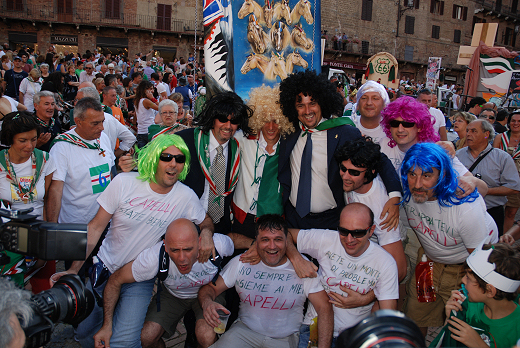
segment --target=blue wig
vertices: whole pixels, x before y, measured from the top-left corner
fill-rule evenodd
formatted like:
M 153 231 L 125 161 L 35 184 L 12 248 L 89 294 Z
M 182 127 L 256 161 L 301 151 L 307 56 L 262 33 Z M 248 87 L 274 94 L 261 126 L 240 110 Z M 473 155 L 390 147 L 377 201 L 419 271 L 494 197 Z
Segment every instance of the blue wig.
M 407 174 L 411 171 L 413 171 L 418 167 L 424 172 L 432 173 L 434 168 L 439 169 L 439 178 L 437 183 L 434 187 L 434 193 L 440 206 L 447 207 L 475 201 L 479 194 L 476 188 L 469 196 L 459 199 L 456 194 L 458 186 L 457 174 L 452 167 L 452 160 L 446 153 L 442 147 L 433 143 L 417 143 L 410 148 L 406 153 L 401 168 L 401 179 L 404 193 L 403 202 L 409 202 L 411 195 L 409 187 Z

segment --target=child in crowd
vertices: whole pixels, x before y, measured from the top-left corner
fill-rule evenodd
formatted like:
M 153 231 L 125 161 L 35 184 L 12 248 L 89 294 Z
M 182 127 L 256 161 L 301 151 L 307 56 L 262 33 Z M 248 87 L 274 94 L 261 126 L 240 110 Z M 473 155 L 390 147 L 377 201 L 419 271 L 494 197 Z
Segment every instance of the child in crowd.
M 501 243 L 476 248 L 465 262 L 465 275 L 462 280 L 465 294 L 457 290 L 452 291 L 452 295 L 445 306 L 448 328 L 451 333 L 451 338 L 469 347 L 513 347 L 520 338 L 520 308 L 518 304 L 517 292 L 520 285 L 520 249 Z

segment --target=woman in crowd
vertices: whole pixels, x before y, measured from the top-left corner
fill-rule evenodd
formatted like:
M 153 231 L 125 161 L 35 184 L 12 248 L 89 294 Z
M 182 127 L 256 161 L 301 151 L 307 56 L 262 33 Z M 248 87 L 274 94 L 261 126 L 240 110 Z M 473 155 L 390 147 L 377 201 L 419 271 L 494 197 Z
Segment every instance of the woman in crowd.
M 93 82 L 97 90 L 101 97 L 103 89 L 106 87 L 104 79 L 100 77 L 97 77 Z
M 60 71 L 56 71 L 54 72 L 49 74 L 47 78 L 44 79 L 44 82 L 41 89 L 43 91 L 45 90 L 50 91 L 54 93 L 58 93 L 61 95 L 63 91 L 63 82 L 64 80 L 63 75 Z
M 36 149 L 36 144 L 40 131 L 40 127 L 33 116 L 26 112 L 15 112 L 7 114 L 2 125 L 1 142 L 10 147 L 0 152 L 0 199 L 5 200 L 12 210 L 19 209 L 34 208 L 32 213 L 40 219 L 44 220 L 44 198 L 52 179 L 52 175 L 56 168 L 48 153 Z M 23 286 L 23 272 L 26 268 L 24 255 L 10 254 L 11 260 L 11 267 L 3 266 L 2 275 L 8 275 L 16 282 Z M 55 262 L 50 261 L 44 269 L 39 272 L 38 277 L 46 281 L 32 281 L 35 277 L 31 279 L 34 293 L 49 288 L 48 279 L 55 271 Z M 41 262 L 35 267 L 42 266 L 45 262 Z
M 493 147 L 498 148 L 505 151 L 511 155 L 515 163 L 517 169 L 520 174 L 520 113 L 514 113 L 509 115 L 508 122 L 509 130 L 496 136 L 493 142 Z M 520 192 L 512 195 L 507 195 L 507 202 L 505 206 L 504 231 L 508 231 L 513 226 L 516 214 L 520 206 Z
M 155 98 L 153 97 L 154 89 L 153 85 L 150 81 L 143 80 L 137 87 L 134 100 L 137 122 L 138 133 L 137 135 L 138 147 L 140 148 L 144 146 L 148 143 L 148 127 L 154 123 L 155 113 L 158 109 L 158 105 L 154 102 Z
M 44 79 L 48 77 L 49 75 L 49 65 L 46 63 L 42 63 L 40 66 L 41 78 Z
M 75 72 L 75 68 L 72 64 L 67 66 L 67 75 L 65 75 L 64 80 L 64 84 L 63 97 L 65 101 L 73 101 L 76 97 L 76 96 L 78 89 L 79 83 L 79 79 Z
M 454 116 L 454 123 L 453 130 L 458 134 L 458 138 L 454 140 L 454 145 L 456 150 L 460 149 L 467 146 L 466 141 L 467 140 L 466 135 L 466 128 L 468 124 L 476 119 L 476 117 L 470 113 L 460 111 L 462 112 L 457 112 Z
M 40 72 L 37 68 L 33 68 L 30 72 L 28 76 L 24 79 L 22 81 L 19 88 L 19 100 L 23 102 L 29 112 L 34 112 L 33 97 L 37 92 L 39 92 L 42 86 L 42 82 L 40 78 Z
M 173 134 L 181 130 L 187 129 L 188 127 L 177 122 L 178 106 L 175 102 L 169 99 L 165 99 L 159 103 L 158 109 L 158 113 L 156 116 L 156 123 L 157 121 L 157 117 L 161 118 L 158 124 L 153 124 L 149 126 L 148 131 L 148 142 L 152 141 L 157 136 L 161 134 Z
M 2 70 L 6 71 L 11 69 L 12 68 L 12 64 L 7 55 L 5 55 L 1 57 L 2 69 Z

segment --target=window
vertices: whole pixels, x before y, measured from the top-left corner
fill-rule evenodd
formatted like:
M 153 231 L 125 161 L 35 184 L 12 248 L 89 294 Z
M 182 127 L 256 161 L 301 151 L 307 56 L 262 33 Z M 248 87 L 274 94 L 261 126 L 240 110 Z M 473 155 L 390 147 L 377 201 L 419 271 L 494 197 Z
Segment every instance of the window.
M 506 26 L 503 38 L 503 44 L 511 46 L 514 46 L 513 37 L 514 29 L 507 27 Z
M 495 3 L 495 11 L 499 13 L 501 12 L 502 6 L 502 0 L 496 0 Z
M 461 41 L 461 30 L 454 30 L 454 43 L 460 43 Z
M 72 18 L 73 10 L 73 0 L 57 0 L 57 7 L 58 21 L 66 22 L 70 22 L 74 19 Z
M 405 21 L 405 33 L 408 34 L 414 34 L 414 27 L 415 17 L 411 16 L 406 16 Z
M 362 20 L 371 21 L 372 19 L 372 12 L 373 0 L 363 0 L 362 3 L 362 11 L 361 18 Z
M 7 11 L 22 11 L 24 10 L 23 1 L 19 0 L 6 0 L 6 7 Z
M 105 18 L 118 19 L 120 18 L 120 0 L 105 0 Z
M 467 20 L 467 14 L 468 8 L 453 4 L 453 11 L 452 18 L 455 19 L 461 19 L 465 21 Z
M 432 28 L 432 38 L 435 39 L 439 39 L 440 35 L 440 26 L 433 25 Z
M 430 13 L 441 15 L 445 14 L 444 13 L 444 1 L 435 0 L 431 0 Z
M 171 15 L 172 5 L 158 4 L 157 7 L 157 29 L 166 30 L 171 30 Z
M 414 46 L 407 46 L 406 44 L 405 49 L 405 53 L 404 60 L 407 61 L 413 61 Z
M 369 54 L 369 41 L 364 41 L 363 39 L 362 44 L 362 54 L 367 55 Z
M 415 9 L 419 9 L 419 0 L 413 0 Z
M 517 13 L 518 4 L 518 0 L 513 0 L 511 6 L 511 12 L 513 13 Z

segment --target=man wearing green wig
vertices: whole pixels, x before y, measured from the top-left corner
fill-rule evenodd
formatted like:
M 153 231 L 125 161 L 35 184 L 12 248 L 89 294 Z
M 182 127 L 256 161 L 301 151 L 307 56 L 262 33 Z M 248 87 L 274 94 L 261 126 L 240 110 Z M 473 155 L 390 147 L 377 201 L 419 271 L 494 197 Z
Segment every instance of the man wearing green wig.
M 122 173 L 116 176 L 97 200 L 100 206 L 97 215 L 88 225 L 88 255 L 92 251 L 110 220 L 111 225 L 95 259 L 95 263 L 92 269 L 105 276 L 113 273 L 127 263 L 135 259 L 139 253 L 159 242 L 167 227 L 174 220 L 185 218 L 199 225 L 201 232 L 201 243 L 198 261 L 203 263 L 210 257 L 214 247 L 212 238 L 214 226 L 195 193 L 189 188 L 179 181 L 185 178 L 189 169 L 190 153 L 185 143 L 179 136 L 166 134 L 159 136 L 139 152 L 138 172 Z M 121 295 L 113 317 L 113 335 L 110 341 L 110 347 L 140 347 L 140 333 L 152 294 L 154 280 L 122 285 Z M 78 326 L 77 335 L 82 347 L 94 347 L 93 335 L 101 328 L 103 317 L 103 309 L 99 300 L 91 315 Z M 94 279 L 92 272 L 87 286 L 100 296 L 104 285 Z M 84 261 L 76 261 L 67 272 L 76 274 Z

